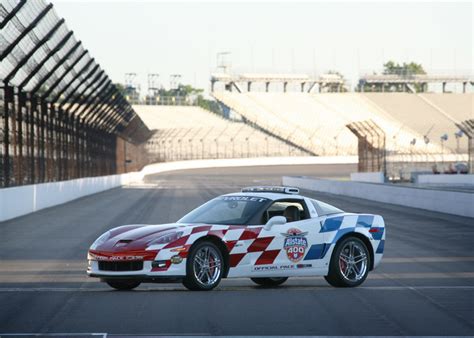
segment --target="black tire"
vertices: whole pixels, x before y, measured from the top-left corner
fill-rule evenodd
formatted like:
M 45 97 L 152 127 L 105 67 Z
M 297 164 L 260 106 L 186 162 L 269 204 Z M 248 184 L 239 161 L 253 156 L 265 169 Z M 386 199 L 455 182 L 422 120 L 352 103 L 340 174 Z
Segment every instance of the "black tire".
M 278 286 L 282 284 L 288 280 L 288 277 L 276 277 L 274 278 L 251 278 L 252 281 L 257 284 L 262 286 L 269 287 L 273 287 Z
M 367 277 L 370 265 L 370 255 L 367 247 L 362 240 L 356 237 L 350 236 L 337 243 L 330 260 L 329 272 L 327 276 L 325 276 L 326 281 L 331 285 L 335 287 L 355 287 L 361 285 Z M 355 269 L 349 266 L 353 263 L 346 264 L 346 261 L 344 261 L 348 246 L 350 247 L 351 242 L 360 254 L 364 253 L 366 258 L 365 265 L 364 268 L 362 263 L 359 265 L 355 264 Z M 341 257 L 341 252 L 345 250 L 343 259 Z M 348 276 L 350 277 L 344 276 L 343 268 Z M 351 272 L 347 274 L 347 269 Z M 353 279 L 349 276 L 354 276 Z M 355 270 L 359 270 L 359 273 Z
M 222 253 L 216 245 L 209 241 L 204 241 L 198 243 L 192 247 L 187 259 L 186 268 L 186 276 L 183 280 L 183 285 L 188 289 L 194 291 L 208 291 L 214 289 L 220 282 L 225 269 L 225 264 Z M 203 270 L 196 271 L 199 265 L 197 261 L 197 256 L 201 257 L 202 254 L 207 248 L 212 254 L 214 264 L 216 264 L 213 271 L 209 264 L 212 264 L 209 259 L 207 270 L 212 278 L 207 278 L 207 274 L 201 278 L 202 280 L 205 276 L 208 281 L 208 283 L 199 279 L 199 274 Z M 221 262 L 218 269 L 217 267 L 217 261 Z
M 114 280 L 110 279 L 112 280 L 106 280 L 106 283 L 113 288 L 114 288 L 121 291 L 130 290 L 134 289 L 140 285 L 141 283 L 140 281 L 130 280 Z

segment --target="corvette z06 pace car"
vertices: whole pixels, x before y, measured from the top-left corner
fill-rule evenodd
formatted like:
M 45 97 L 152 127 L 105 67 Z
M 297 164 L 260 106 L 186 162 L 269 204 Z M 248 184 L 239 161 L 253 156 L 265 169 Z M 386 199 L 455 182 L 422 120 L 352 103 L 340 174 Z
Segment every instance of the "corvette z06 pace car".
M 380 215 L 347 213 L 326 203 L 299 195 L 299 189 L 288 187 L 248 187 L 239 192 L 223 195 L 213 199 L 192 211 L 175 223 L 158 225 L 126 225 L 114 228 L 101 235 L 92 245 L 88 253 L 88 274 L 92 277 L 98 277 L 115 289 L 128 290 L 138 287 L 142 282 L 182 282 L 186 288 L 193 290 L 210 290 L 217 286 L 222 278 L 247 277 L 257 284 L 264 286 L 276 286 L 295 276 L 323 276 L 329 284 L 338 287 L 354 287 L 363 283 L 370 271 L 377 267 L 383 256 L 385 237 L 384 220 Z

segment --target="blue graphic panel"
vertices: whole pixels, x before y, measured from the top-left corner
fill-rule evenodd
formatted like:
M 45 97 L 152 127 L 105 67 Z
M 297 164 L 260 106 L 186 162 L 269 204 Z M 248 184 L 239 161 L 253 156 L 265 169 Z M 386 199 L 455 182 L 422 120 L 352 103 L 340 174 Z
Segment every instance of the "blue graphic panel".
M 358 215 L 357 226 L 360 227 L 366 227 L 370 228 L 372 226 L 374 218 L 374 216 L 370 215 L 360 215 L 359 217 Z
M 385 240 L 381 240 L 378 247 L 376 251 L 377 254 L 382 254 L 384 251 L 384 244 Z
M 320 259 L 324 250 L 327 245 L 325 244 L 314 244 L 316 245 L 312 245 L 308 251 L 308 252 L 305 257 L 304 260 L 307 260 Z
M 341 217 L 337 217 L 331 218 L 326 219 L 323 226 L 320 231 L 321 232 L 327 232 L 334 231 L 339 229 L 342 223 L 344 217 L 342 215 Z

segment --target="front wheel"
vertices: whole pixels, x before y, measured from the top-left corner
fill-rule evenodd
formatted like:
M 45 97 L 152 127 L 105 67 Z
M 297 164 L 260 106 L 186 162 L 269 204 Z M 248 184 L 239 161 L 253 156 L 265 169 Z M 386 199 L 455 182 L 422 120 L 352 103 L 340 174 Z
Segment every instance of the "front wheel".
M 370 264 L 370 257 L 368 249 L 362 240 L 356 237 L 349 237 L 338 243 L 332 255 L 329 269 L 329 273 L 325 278 L 330 285 L 337 287 L 354 287 L 363 283 L 367 277 Z
M 128 280 L 106 280 L 106 283 L 113 288 L 123 291 L 127 290 L 131 290 L 139 286 L 141 283 L 140 281 Z
M 289 278 L 287 277 L 277 277 L 273 278 L 251 278 L 252 281 L 257 284 L 262 286 L 271 287 L 277 286 L 283 284 Z
M 183 281 L 183 285 L 190 290 L 203 291 L 211 290 L 219 284 L 223 273 L 223 257 L 218 247 L 211 242 L 206 241 L 198 244 L 192 248 L 188 256 L 186 269 L 187 271 L 187 275 Z

